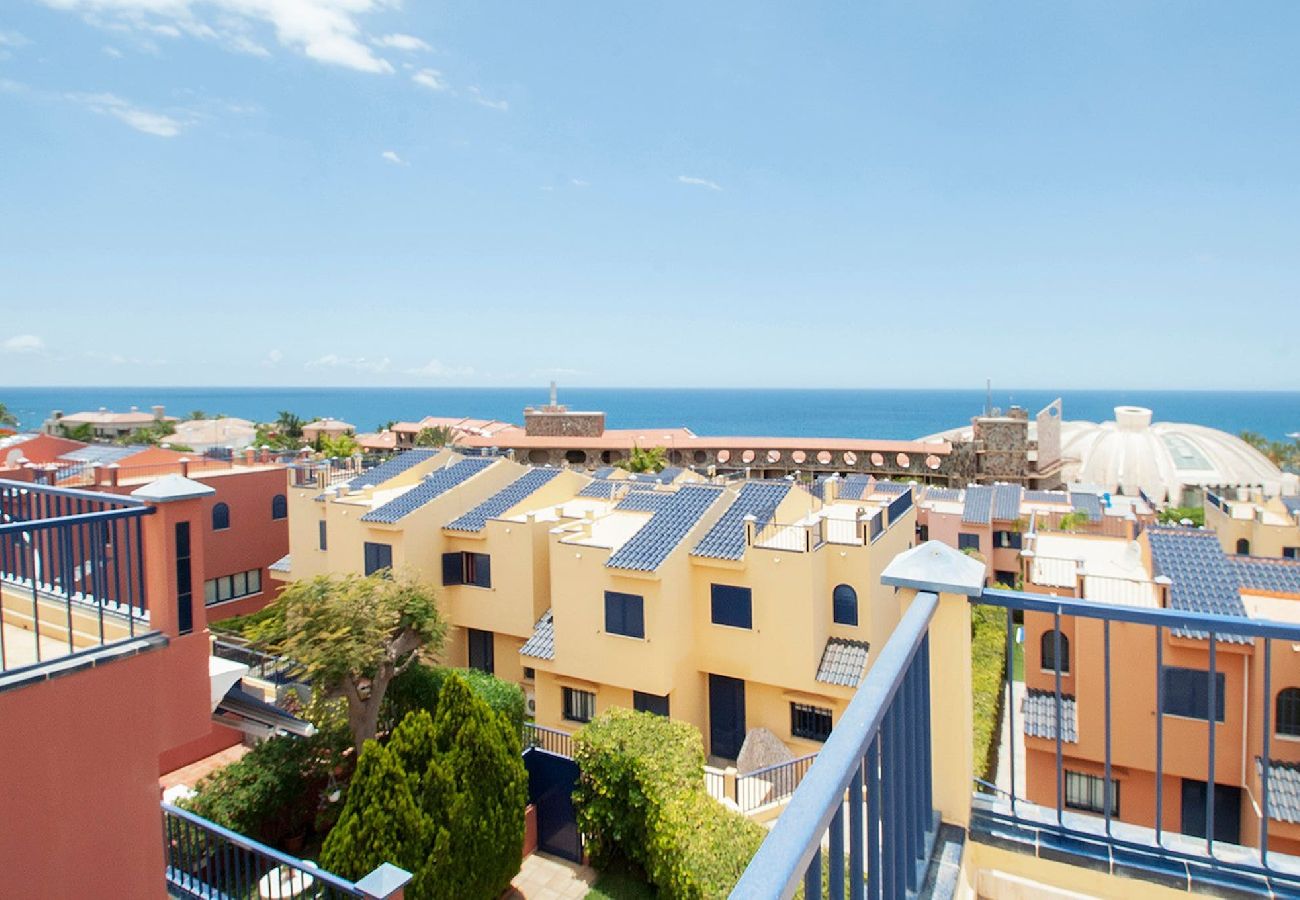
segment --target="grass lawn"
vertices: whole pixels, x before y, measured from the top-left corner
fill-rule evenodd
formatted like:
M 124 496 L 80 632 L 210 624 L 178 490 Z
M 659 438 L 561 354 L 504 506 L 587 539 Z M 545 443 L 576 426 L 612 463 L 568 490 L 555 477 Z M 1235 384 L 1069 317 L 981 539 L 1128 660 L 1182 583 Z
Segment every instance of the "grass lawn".
M 1013 643 L 1013 680 L 1019 682 L 1024 682 L 1024 648 L 1023 643 Z
M 586 896 L 586 900 L 652 900 L 657 897 L 657 890 L 648 883 L 644 874 L 637 867 L 619 860 L 601 872 L 591 891 Z

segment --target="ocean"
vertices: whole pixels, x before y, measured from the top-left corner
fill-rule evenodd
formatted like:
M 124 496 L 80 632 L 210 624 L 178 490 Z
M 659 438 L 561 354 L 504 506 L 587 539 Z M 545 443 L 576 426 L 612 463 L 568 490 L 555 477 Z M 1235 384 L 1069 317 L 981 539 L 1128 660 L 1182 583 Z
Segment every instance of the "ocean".
M 985 406 L 985 392 L 978 390 L 944 390 L 561 388 L 560 401 L 573 410 L 602 410 L 610 428 L 685 426 L 702 435 L 812 436 L 911 439 L 968 423 Z M 547 403 L 546 388 L 316 388 L 0 387 L 0 398 L 27 428 L 36 428 L 56 408 L 68 413 L 105 407 L 117 411 L 163 404 L 171 415 L 185 416 L 195 409 L 263 421 L 273 419 L 281 409 L 307 417 L 333 416 L 369 432 L 388 420 L 417 420 L 426 415 L 479 417 L 521 423 L 523 407 Z M 1111 420 L 1116 405 L 1138 405 L 1153 408 L 1155 420 L 1202 424 L 1235 434 L 1248 429 L 1275 441 L 1300 430 L 1300 392 L 1126 391 L 1088 391 L 996 390 L 993 395 L 994 406 L 1022 405 L 1034 412 L 1060 395 L 1066 420 Z

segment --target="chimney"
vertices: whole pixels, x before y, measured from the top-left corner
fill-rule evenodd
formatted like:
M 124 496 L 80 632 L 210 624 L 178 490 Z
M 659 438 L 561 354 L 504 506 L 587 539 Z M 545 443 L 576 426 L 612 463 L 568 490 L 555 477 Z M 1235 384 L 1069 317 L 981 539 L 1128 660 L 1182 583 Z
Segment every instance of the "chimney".
M 162 421 L 165 416 L 165 407 L 162 405 L 155 405 L 151 407 L 155 421 Z

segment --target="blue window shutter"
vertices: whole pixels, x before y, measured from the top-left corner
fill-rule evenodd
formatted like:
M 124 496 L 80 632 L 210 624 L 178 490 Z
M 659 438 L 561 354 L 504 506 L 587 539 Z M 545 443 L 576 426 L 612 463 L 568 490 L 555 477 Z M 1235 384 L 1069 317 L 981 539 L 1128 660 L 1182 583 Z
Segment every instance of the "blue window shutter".
M 327 550 L 327 524 L 323 519 L 319 523 L 319 549 L 323 551 Z
M 474 578 L 473 583 L 477 586 L 487 588 L 491 588 L 491 571 L 490 556 L 487 554 L 473 554 L 474 558 Z
M 749 588 L 727 585 L 712 584 L 711 589 L 711 611 L 713 623 L 748 629 L 752 627 L 752 593 Z
M 853 626 L 858 625 L 858 601 L 856 592 L 850 585 L 842 584 L 836 587 L 833 592 L 833 619 L 835 623 Z
M 463 565 L 462 554 L 458 552 L 442 554 L 442 585 L 459 585 L 463 583 Z

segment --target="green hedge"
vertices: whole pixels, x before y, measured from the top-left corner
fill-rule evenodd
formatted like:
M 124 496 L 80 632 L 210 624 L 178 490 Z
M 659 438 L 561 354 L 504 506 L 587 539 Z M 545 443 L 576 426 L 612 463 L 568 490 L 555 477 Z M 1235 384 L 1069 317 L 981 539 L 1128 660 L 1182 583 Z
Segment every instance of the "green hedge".
M 990 781 L 996 776 L 998 735 L 1005 692 L 1003 677 L 1005 668 L 1006 610 L 998 607 L 979 605 L 972 607 L 972 641 L 973 771 L 977 777 Z
M 603 868 L 621 855 L 642 868 L 664 897 L 690 900 L 726 898 L 767 833 L 762 827 L 725 808 L 706 793 L 703 781 L 704 754 L 701 736 L 694 727 L 662 717 L 615 708 L 599 716 L 575 735 L 575 758 L 582 774 L 574 797 L 579 829 L 588 837 L 587 848 L 596 867 Z
M 380 731 L 390 731 L 411 712 L 422 709 L 432 713 L 437 709 L 439 693 L 446 679 L 454 673 L 465 681 L 472 694 L 486 702 L 489 707 L 504 715 L 521 738 L 526 711 L 526 701 L 523 691 L 517 684 L 505 681 L 478 670 L 423 665 L 418 663 L 391 681 L 385 695 L 380 715 Z

